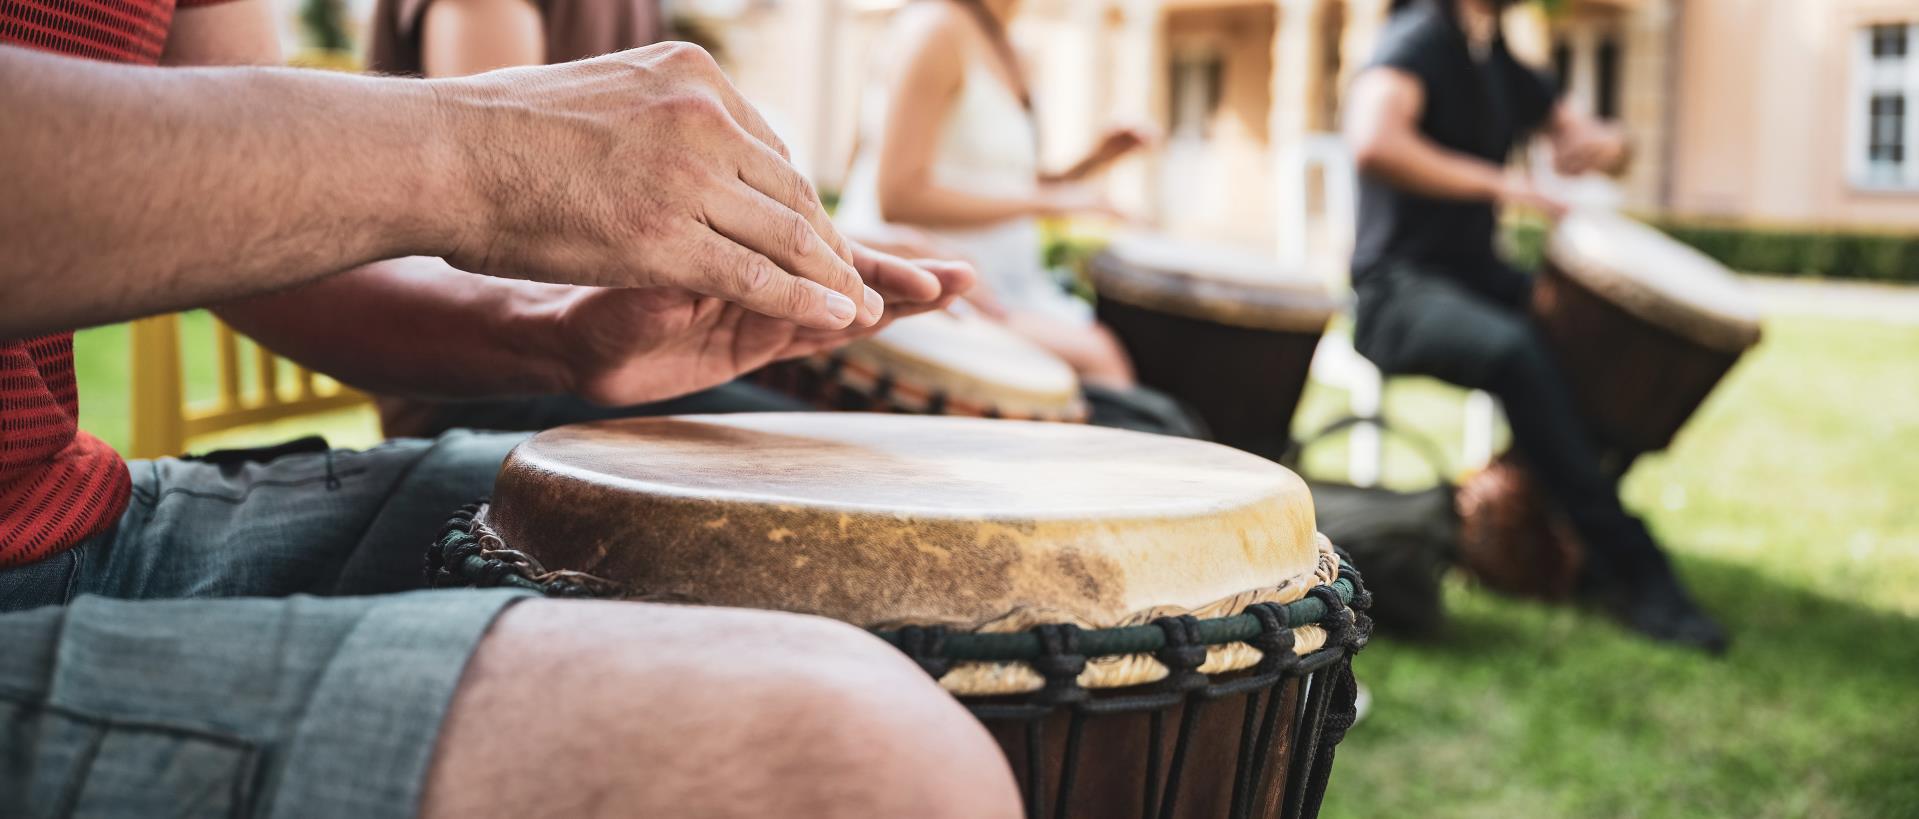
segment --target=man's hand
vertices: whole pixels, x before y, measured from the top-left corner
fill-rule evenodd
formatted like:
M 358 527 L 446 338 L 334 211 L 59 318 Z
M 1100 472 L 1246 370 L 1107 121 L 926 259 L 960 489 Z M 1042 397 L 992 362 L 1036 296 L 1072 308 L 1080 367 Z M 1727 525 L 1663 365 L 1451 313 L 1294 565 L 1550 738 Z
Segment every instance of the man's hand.
M 973 269 L 961 263 L 936 261 L 911 262 L 853 245 L 855 264 L 863 277 L 889 300 L 885 317 L 876 324 L 832 330 L 805 327 L 750 311 L 725 300 L 667 288 L 621 289 L 581 289 L 570 296 L 557 314 L 563 349 L 568 357 L 571 390 L 585 399 L 608 405 L 626 405 L 665 399 L 716 386 L 775 361 L 812 354 L 870 335 L 897 318 L 946 307 L 973 284 Z
M 456 267 L 486 274 L 618 288 L 670 288 L 722 299 L 769 317 L 824 331 L 874 324 L 883 310 L 882 296 L 862 284 L 850 245 L 833 227 L 811 183 L 788 163 L 786 149 L 705 52 L 689 43 L 668 43 L 560 66 L 503 70 L 461 79 L 433 81 L 460 149 L 475 208 L 445 255 Z
M 1631 159 L 1631 144 L 1624 131 L 1616 125 L 1602 122 L 1574 111 L 1570 106 L 1562 104 L 1555 109 L 1549 131 L 1556 173 L 1565 176 L 1576 176 L 1592 172 L 1617 173 L 1623 170 Z

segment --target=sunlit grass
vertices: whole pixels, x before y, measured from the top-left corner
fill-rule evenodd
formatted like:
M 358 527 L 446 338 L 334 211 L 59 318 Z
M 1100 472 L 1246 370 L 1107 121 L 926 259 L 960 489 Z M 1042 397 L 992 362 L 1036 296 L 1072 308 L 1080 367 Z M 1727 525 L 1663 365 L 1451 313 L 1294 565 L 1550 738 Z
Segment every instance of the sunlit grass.
M 1626 496 L 1671 547 L 1702 600 L 1732 627 L 1737 641 L 1730 657 L 1714 660 L 1643 643 L 1589 614 L 1502 599 L 1454 579 L 1449 589 L 1450 633 L 1431 644 L 1378 640 L 1359 661 L 1377 708 L 1342 747 L 1326 812 L 1330 816 L 1727 816 L 1919 816 L 1919 536 L 1919 326 L 1782 318 L 1701 411 L 1670 452 L 1645 459 L 1627 478 Z M 1457 449 L 1457 393 L 1430 382 L 1411 382 L 1389 390 L 1388 410 Z M 1317 392 L 1302 413 L 1302 429 L 1337 412 L 1342 396 Z M 1425 469 L 1403 451 L 1389 460 L 1389 476 L 1403 483 L 1422 480 Z M 1323 455 L 1307 464 L 1323 470 L 1344 462 Z

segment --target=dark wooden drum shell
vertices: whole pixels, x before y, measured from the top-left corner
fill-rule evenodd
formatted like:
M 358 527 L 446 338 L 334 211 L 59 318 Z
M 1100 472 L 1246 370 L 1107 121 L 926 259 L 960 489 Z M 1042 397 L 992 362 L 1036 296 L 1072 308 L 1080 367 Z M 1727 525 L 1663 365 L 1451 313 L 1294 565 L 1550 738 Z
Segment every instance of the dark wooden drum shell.
M 1532 311 L 1554 354 L 1569 375 L 1577 403 L 1600 441 L 1623 464 L 1637 455 L 1666 448 L 1685 423 L 1743 354 L 1705 346 L 1624 310 L 1549 263 L 1538 277 L 1533 295 Z
M 1760 339 L 1760 315 L 1731 272 L 1713 260 L 1650 227 L 1620 215 L 1603 211 L 1579 211 L 1560 221 L 1548 242 L 1546 260 L 1533 292 L 1532 313 L 1569 377 L 1577 402 L 1607 454 L 1610 467 L 1621 471 L 1640 454 L 1665 448 L 1736 361 Z
M 1293 415 L 1306 385 L 1310 365 L 1322 333 L 1253 329 L 1200 320 L 1125 303 L 1117 298 L 1101 297 L 1097 311 L 1099 319 L 1116 333 L 1133 361 L 1140 383 L 1181 399 L 1198 413 L 1217 442 L 1277 460 L 1290 446 Z
M 1280 819 L 1285 813 L 1287 788 L 1297 782 L 1289 772 L 1294 760 L 1295 734 L 1306 719 L 1300 698 L 1304 680 L 1294 679 L 1275 687 L 1212 700 L 1190 699 L 1162 711 L 1125 713 L 1084 717 L 1071 789 L 1063 792 L 1074 714 L 1060 709 L 1044 717 L 1038 735 L 1040 781 L 1034 782 L 1029 756 L 1035 737 L 1022 722 L 988 720 L 987 727 L 999 742 L 1030 801 L 1037 795 L 1040 815 L 1123 819 L 1168 816 L 1178 819 L 1214 819 L 1241 815 L 1254 819 Z M 1245 752 L 1264 753 L 1257 770 L 1242 780 L 1239 756 Z M 1189 732 L 1188 745 L 1176 782 L 1170 774 L 1182 731 Z M 1261 731 L 1270 732 L 1265 745 L 1259 745 Z M 1246 813 L 1234 814 L 1236 797 Z M 1149 812 L 1148 805 L 1163 807 L 1160 813 Z M 1172 811 L 1163 811 L 1170 794 Z
M 1150 238 L 1119 240 L 1091 262 L 1100 319 L 1116 333 L 1132 359 L 1140 382 L 1182 400 L 1195 409 L 1218 442 L 1276 460 L 1290 448 L 1292 421 L 1317 345 L 1338 305 L 1318 280 L 1278 268 L 1271 262 L 1228 249 Z
M 1487 587 L 1505 594 L 1554 602 L 1567 600 L 1574 594 L 1584 562 L 1584 547 L 1524 466 L 1509 452 L 1464 482 L 1455 495 L 1460 519 L 1459 561 L 1468 572 Z

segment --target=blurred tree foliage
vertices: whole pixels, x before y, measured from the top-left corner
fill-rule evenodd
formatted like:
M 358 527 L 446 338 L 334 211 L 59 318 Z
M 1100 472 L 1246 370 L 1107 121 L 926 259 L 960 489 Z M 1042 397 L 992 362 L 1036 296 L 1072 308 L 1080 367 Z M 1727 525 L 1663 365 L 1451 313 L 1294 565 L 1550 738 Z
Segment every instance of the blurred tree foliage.
M 1803 228 L 1766 228 L 1674 220 L 1653 222 L 1661 230 L 1735 270 L 1748 273 L 1910 283 L 1919 284 L 1919 237 L 1901 234 Z M 1507 224 L 1501 242 L 1510 259 L 1522 267 L 1534 267 L 1543 256 L 1546 230 L 1541 222 L 1517 219 Z
M 347 13 L 343 0 L 304 0 L 300 14 L 303 37 L 307 47 L 323 51 L 346 52 L 353 50 L 353 42 L 348 30 Z

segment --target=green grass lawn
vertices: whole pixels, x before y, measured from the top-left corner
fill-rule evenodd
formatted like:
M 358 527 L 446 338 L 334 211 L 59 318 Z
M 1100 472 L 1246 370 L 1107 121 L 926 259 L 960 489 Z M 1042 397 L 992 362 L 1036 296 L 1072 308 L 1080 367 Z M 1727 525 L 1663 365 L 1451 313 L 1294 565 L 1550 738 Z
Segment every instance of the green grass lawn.
M 1919 326 L 1782 318 L 1703 409 L 1670 453 L 1645 459 L 1626 482 L 1629 500 L 1673 547 L 1702 599 L 1730 624 L 1738 640 L 1730 656 L 1715 661 L 1631 639 L 1594 615 L 1500 599 L 1456 580 L 1450 590 L 1450 634 L 1420 645 L 1380 638 L 1360 659 L 1359 674 L 1375 695 L 1375 710 L 1342 747 L 1326 811 L 1334 817 L 1466 816 L 1919 816 Z M 126 442 L 125 331 L 104 327 L 79 339 L 84 425 L 119 445 Z M 1388 390 L 1388 411 L 1457 449 L 1458 393 L 1413 379 Z M 337 443 L 362 444 L 373 436 L 368 415 L 321 419 L 317 428 Z M 1315 387 L 1299 415 L 1302 430 L 1338 415 L 1343 396 Z M 1426 481 L 1425 469 L 1405 450 L 1394 450 L 1387 469 L 1394 483 Z M 196 359 L 188 368 L 192 395 L 213 395 L 212 367 Z M 1322 472 L 1342 462 L 1339 444 L 1311 452 L 1308 469 Z M 285 425 L 249 434 L 255 442 L 309 431 Z M 204 316 L 189 319 L 189 340 L 207 332 Z
M 1702 600 L 1730 625 L 1738 642 L 1724 660 L 1703 658 L 1634 640 L 1591 614 L 1504 599 L 1455 579 L 1448 590 L 1451 627 L 1445 638 L 1424 644 L 1378 639 L 1359 660 L 1359 674 L 1375 696 L 1375 709 L 1342 746 L 1325 813 L 1331 817 L 1919 816 L 1919 326 L 1788 318 L 1771 322 L 1767 339 L 1725 382 L 1668 453 L 1644 459 L 1627 478 L 1627 499 L 1671 546 Z M 1457 447 L 1457 396 L 1441 385 L 1416 381 L 1389 389 L 1388 410 Z M 1302 428 L 1336 415 L 1342 396 L 1317 392 L 1302 411 Z M 1389 460 L 1388 476 L 1410 484 L 1427 471 L 1402 451 Z M 1330 450 L 1308 461 L 1311 471 L 1343 462 Z

